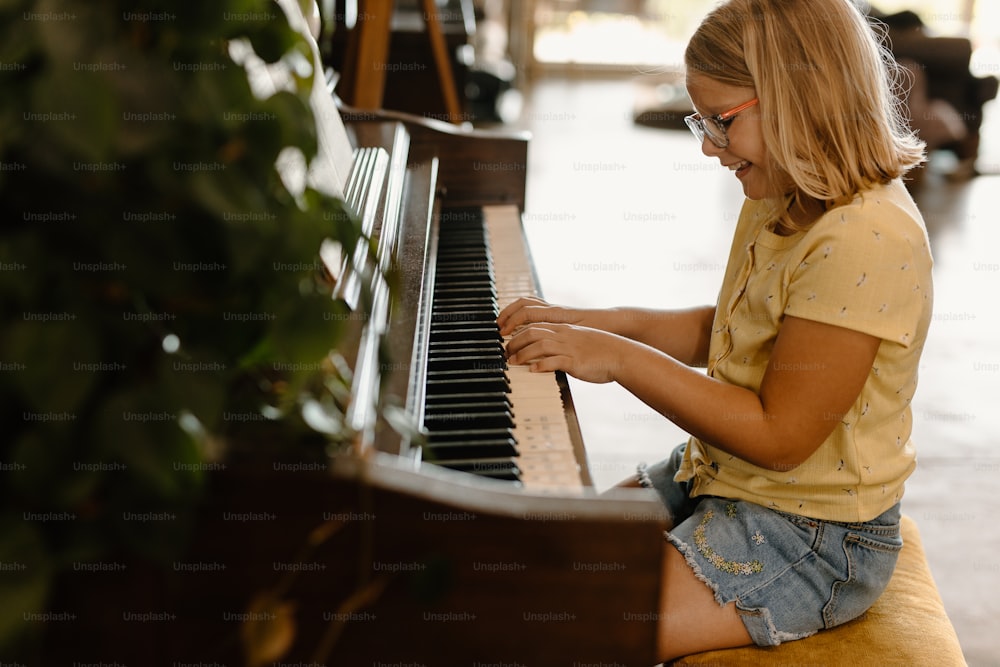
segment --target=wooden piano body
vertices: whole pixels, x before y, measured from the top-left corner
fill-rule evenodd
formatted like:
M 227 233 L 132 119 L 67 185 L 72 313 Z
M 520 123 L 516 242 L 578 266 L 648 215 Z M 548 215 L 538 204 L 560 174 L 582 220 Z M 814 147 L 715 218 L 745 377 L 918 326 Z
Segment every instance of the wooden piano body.
M 294 473 L 232 468 L 213 474 L 211 497 L 199 510 L 199 531 L 189 551 L 167 571 L 134 559 L 116 559 L 113 573 L 69 572 L 62 578 L 52 609 L 72 616 L 72 623 L 53 623 L 47 628 L 40 658 L 40 665 L 111 664 L 174 667 L 181 665 L 527 665 L 574 667 L 587 664 L 654 665 L 665 524 L 662 508 L 645 498 L 614 499 L 524 492 L 504 483 L 446 470 L 413 470 L 395 455 L 379 454 L 366 461 L 346 461 L 327 470 Z
M 282 662 L 335 665 L 415 664 L 424 665 L 514 664 L 547 666 L 590 664 L 653 665 L 664 526 L 662 512 L 645 500 L 621 500 L 530 494 L 464 473 L 407 469 L 396 456 L 380 455 L 367 462 L 355 461 L 331 475 L 295 476 L 294 487 L 251 505 L 274 520 L 236 524 L 218 519 L 247 513 L 247 488 L 274 487 L 273 473 L 229 476 L 221 482 L 198 545 L 198 562 L 228 564 L 226 569 L 201 578 L 177 576 L 176 580 L 199 585 L 171 603 L 176 618 L 169 637 L 152 638 L 158 655 L 169 655 L 176 662 L 211 659 L 241 665 L 243 648 L 236 641 L 243 627 L 225 618 L 253 609 L 265 613 L 286 608 L 295 629 L 294 642 Z M 256 606 L 263 590 L 277 593 L 281 604 Z
M 186 554 L 169 572 L 132 559 L 108 576 L 71 571 L 62 579 L 52 609 L 74 615 L 73 624 L 53 624 L 46 630 L 43 664 L 96 663 L 175 667 L 182 664 L 343 665 L 654 665 L 667 516 L 659 503 L 639 491 L 611 499 L 593 493 L 564 377 L 547 376 L 561 413 L 550 417 L 572 440 L 555 459 L 570 462 L 572 483 L 537 475 L 519 485 L 423 463 L 422 450 L 375 418 L 362 393 L 391 394 L 411 413 L 422 412 L 427 304 L 441 221 L 451 207 L 502 207 L 513 214 L 513 248 L 524 241 L 519 219 L 525 203 L 527 137 L 468 131 L 399 114 L 342 109 L 339 116 L 354 147 L 384 147 L 392 171 L 372 201 L 377 235 L 382 235 L 389 208 L 399 211 L 387 263 L 401 267 L 400 293 L 386 306 L 385 341 L 394 363 L 382 368 L 364 348 L 380 337 L 361 338 L 354 376 L 367 378 L 356 399 L 367 440 L 363 453 L 296 469 L 269 464 L 233 465 L 211 472 L 209 500 L 197 510 L 197 534 Z M 533 397 L 511 394 L 519 432 Z M 535 285 L 525 251 L 519 261 L 527 270 L 513 284 Z M 547 448 L 548 431 L 542 428 L 538 449 Z
M 571 468 L 526 475 L 523 486 L 429 465 L 384 423 L 375 424 L 368 455 L 335 462 L 332 478 L 322 474 L 283 499 L 283 512 L 299 515 L 298 539 L 292 538 L 284 521 L 269 544 L 279 554 L 263 560 L 265 570 L 301 548 L 304 536 L 321 524 L 337 530 L 305 563 L 319 563 L 318 569 L 300 573 L 288 598 L 295 601 L 298 636 L 293 658 L 337 665 L 400 664 L 440 665 L 465 664 L 574 665 L 596 663 L 654 665 L 666 513 L 658 502 L 639 492 L 615 500 L 597 497 L 590 485 L 586 459 L 565 377 L 545 373 L 548 397 L 521 396 L 514 385 L 511 398 L 518 421 L 532 412 L 531 402 L 541 400 L 553 421 L 557 435 L 542 434 L 542 445 L 564 450 L 554 464 Z M 398 114 L 341 110 L 354 146 L 382 146 L 390 154 L 409 139 L 403 202 L 393 264 L 401 266 L 399 290 L 392 309 L 387 336 L 390 362 L 378 377 L 382 393 L 397 393 L 399 403 L 414 413 L 425 398 L 413 379 L 426 371 L 426 352 L 421 353 L 419 313 L 429 310 L 429 270 L 439 243 L 439 223 L 456 207 L 500 207 L 512 239 L 492 238 L 492 249 L 524 243 L 520 215 L 525 197 L 527 137 L 465 131 L 443 124 Z M 220 562 L 238 558 L 243 538 L 218 544 Z M 504 259 L 519 266 L 522 282 L 535 285 L 528 255 Z M 256 485 L 242 480 L 224 497 L 237 498 L 241 487 Z M 240 510 L 236 507 L 209 512 L 217 516 Z M 261 581 L 259 571 L 246 574 L 246 581 Z M 378 214 L 383 214 L 388 197 L 379 197 Z M 501 281 L 509 267 L 496 264 Z M 514 431 L 524 441 L 522 421 Z

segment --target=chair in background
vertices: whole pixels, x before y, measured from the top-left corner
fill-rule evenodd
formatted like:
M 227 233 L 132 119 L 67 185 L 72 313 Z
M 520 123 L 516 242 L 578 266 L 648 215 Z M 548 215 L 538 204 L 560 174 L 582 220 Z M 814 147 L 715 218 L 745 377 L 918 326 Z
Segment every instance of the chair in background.
M 911 10 L 887 15 L 873 8 L 868 13 L 886 25 L 892 53 L 899 63 L 912 73 L 912 84 L 905 99 L 910 113 L 910 125 L 927 144 L 929 151 L 945 150 L 953 152 L 959 163 L 949 177 L 955 180 L 964 180 L 977 174 L 976 161 L 978 157 L 984 105 L 998 95 L 998 79 L 992 76 L 977 77 L 970 70 L 973 43 L 964 37 L 936 36 L 930 33 L 918 15 Z

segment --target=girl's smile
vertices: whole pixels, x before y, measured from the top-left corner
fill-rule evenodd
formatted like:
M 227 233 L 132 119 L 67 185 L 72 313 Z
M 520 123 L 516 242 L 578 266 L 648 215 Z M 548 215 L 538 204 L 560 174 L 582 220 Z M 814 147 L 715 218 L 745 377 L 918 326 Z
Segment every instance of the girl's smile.
M 725 148 L 720 148 L 706 135 L 702 141 L 702 150 L 705 155 L 718 158 L 721 164 L 731 170 L 743 185 L 744 192 L 749 199 L 759 199 L 781 193 L 771 193 L 772 185 L 766 172 L 768 163 L 761 131 L 759 105 L 753 105 L 727 118 L 724 122 L 725 132 L 729 142 Z M 688 77 L 687 86 L 689 95 L 700 116 L 706 118 L 738 108 L 756 97 L 755 89 L 726 85 L 704 76 L 695 74 Z

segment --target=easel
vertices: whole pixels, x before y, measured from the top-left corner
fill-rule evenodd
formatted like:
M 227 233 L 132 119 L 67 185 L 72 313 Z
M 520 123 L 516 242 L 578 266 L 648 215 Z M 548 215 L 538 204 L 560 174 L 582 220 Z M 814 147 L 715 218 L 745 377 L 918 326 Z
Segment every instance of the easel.
M 346 102 L 360 109 L 382 109 L 391 31 L 393 0 L 358 0 L 358 22 L 348 37 L 341 82 L 338 86 Z M 461 109 L 444 37 L 434 0 L 421 0 L 422 16 L 430 42 L 431 50 L 449 121 L 457 124 L 461 122 Z

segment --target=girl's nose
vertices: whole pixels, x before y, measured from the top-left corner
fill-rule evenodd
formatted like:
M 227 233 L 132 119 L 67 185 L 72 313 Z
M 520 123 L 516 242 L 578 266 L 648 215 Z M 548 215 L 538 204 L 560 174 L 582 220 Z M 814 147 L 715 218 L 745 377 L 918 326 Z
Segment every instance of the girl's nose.
M 720 148 L 711 141 L 707 135 L 702 139 L 701 149 L 704 154 L 709 157 L 716 157 L 723 153 L 726 149 Z

